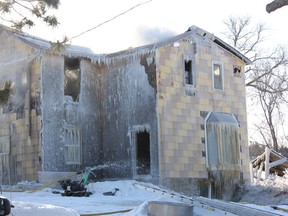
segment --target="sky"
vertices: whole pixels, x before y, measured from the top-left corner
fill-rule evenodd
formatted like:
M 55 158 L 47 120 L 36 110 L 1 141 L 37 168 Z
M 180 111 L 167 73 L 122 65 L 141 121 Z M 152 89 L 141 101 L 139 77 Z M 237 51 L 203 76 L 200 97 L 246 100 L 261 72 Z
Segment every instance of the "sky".
M 119 1 L 115 0 L 83 0 L 79 1 L 61 0 L 61 4 L 58 10 L 53 11 L 58 17 L 60 24 L 56 29 L 52 29 L 44 25 L 38 25 L 30 29 L 24 29 L 27 33 L 53 41 L 61 39 L 65 36 L 71 38 L 108 20 L 128 10 L 133 7 L 135 8 L 111 21 L 104 24 L 93 30 L 71 40 L 72 44 L 79 45 L 91 48 L 96 53 L 109 53 L 143 45 L 165 39 L 165 38 L 185 32 L 190 26 L 195 25 L 223 39 L 224 26 L 223 21 L 230 16 L 250 16 L 255 23 L 261 22 L 266 24 L 269 29 L 269 40 L 273 43 L 287 44 L 288 29 L 281 24 L 288 20 L 288 6 L 268 14 L 265 9 L 266 4 L 273 0 L 217 0 L 201 0 L 196 1 L 190 0 L 123 0 Z M 142 5 L 135 7 L 140 4 Z

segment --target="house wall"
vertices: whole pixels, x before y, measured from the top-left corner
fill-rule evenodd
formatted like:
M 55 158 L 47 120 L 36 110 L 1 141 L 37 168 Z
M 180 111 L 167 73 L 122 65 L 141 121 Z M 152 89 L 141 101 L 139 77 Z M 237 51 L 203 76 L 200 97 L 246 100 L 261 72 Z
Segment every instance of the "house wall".
M 37 172 L 41 167 L 41 158 L 40 160 L 41 151 L 39 139 L 39 135 L 41 127 L 41 123 L 39 115 L 36 111 L 35 106 L 31 106 L 30 94 L 37 94 L 37 85 L 34 84 L 40 80 L 35 81 L 35 76 L 39 75 L 39 63 L 36 59 L 39 54 L 37 50 L 15 39 L 10 35 L 4 31 L 0 31 L 0 80 L 1 90 L 6 81 L 12 81 L 12 94 L 9 99 L 8 103 L 0 105 L 0 139 L 1 149 L 2 151 L 4 146 L 9 146 L 9 151 L 4 154 L 1 150 L 0 158 L 0 184 L 12 184 L 24 180 L 28 180 L 29 181 L 37 179 Z M 34 88 L 35 92 L 29 87 L 32 81 Z
M 90 61 L 83 59 L 80 62 L 81 77 L 79 102 L 77 102 L 72 100 L 72 98 L 68 96 L 64 96 L 64 56 L 57 56 L 45 55 L 42 59 L 41 90 L 42 108 L 42 120 L 44 123 L 42 129 L 42 147 L 43 151 L 42 160 L 43 162 L 42 167 L 44 172 L 67 172 L 83 170 L 86 167 L 96 166 L 100 162 L 99 131 L 99 127 L 97 115 L 99 108 L 99 104 L 97 100 L 96 69 Z M 67 165 L 64 160 L 65 138 L 65 129 L 68 127 L 75 127 L 81 131 L 81 164 Z
M 102 103 L 101 112 L 101 130 L 102 156 L 103 162 L 106 167 L 104 175 L 112 177 L 127 177 L 142 178 L 135 173 L 136 161 L 136 142 L 135 137 L 137 132 L 146 131 L 150 133 L 150 149 L 151 165 L 150 180 L 157 179 L 158 175 L 158 141 L 156 110 L 155 68 L 154 55 L 137 55 L 126 59 L 120 55 L 117 61 L 117 57 L 111 58 L 111 62 L 103 70 L 99 77 L 101 77 L 101 99 Z
M 157 81 L 158 85 L 157 92 L 157 112 L 159 120 L 160 133 L 159 158 L 160 174 L 162 184 L 167 185 L 171 188 L 190 194 L 199 195 L 207 195 L 208 190 L 206 186 L 211 182 L 211 173 L 208 172 L 206 161 L 205 133 L 204 120 L 209 111 L 232 113 L 236 115 L 240 124 L 241 142 L 241 171 L 245 180 L 249 180 L 249 161 L 246 112 L 245 93 L 244 63 L 237 58 L 208 40 L 197 37 L 187 39 L 178 43 L 159 48 L 158 52 Z M 189 88 L 185 87 L 184 82 L 183 54 L 188 54 L 193 56 L 195 61 L 195 69 L 196 83 L 195 88 Z M 222 61 L 224 65 L 224 91 L 213 90 L 212 77 L 212 60 Z M 241 174 L 232 169 L 226 173 L 228 179 L 225 179 L 225 170 L 222 174 L 221 187 L 230 180 L 235 185 L 234 179 L 239 180 Z M 233 65 L 240 65 L 242 69 L 242 73 L 236 77 L 233 73 Z M 223 191 L 223 198 L 231 198 L 232 194 L 224 195 L 230 191 Z

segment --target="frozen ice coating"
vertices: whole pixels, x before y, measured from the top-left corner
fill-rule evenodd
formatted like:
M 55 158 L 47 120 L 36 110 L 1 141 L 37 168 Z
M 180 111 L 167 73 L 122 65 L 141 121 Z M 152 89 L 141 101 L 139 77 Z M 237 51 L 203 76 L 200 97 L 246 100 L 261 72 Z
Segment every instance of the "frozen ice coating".
M 180 192 L 190 194 L 230 199 L 232 195 L 213 183 L 219 181 L 221 185 L 228 184 L 232 191 L 237 182 L 250 179 L 249 175 L 247 129 L 244 74 L 233 75 L 233 67 L 243 67 L 251 61 L 220 39 L 200 28 L 193 26 L 182 34 L 163 41 L 110 54 L 95 54 L 89 49 L 71 45 L 62 53 L 53 53 L 50 49 L 51 43 L 40 38 L 22 33 L 0 25 L 0 96 L 5 94 L 3 87 L 8 80 L 13 82 L 13 92 L 7 100 L 0 103 L 0 163 L 9 165 L 9 174 L 4 166 L 0 166 L 0 184 L 9 181 L 13 183 L 23 180 L 31 180 L 51 181 L 68 173 L 83 170 L 87 167 L 102 167 L 97 170 L 97 178 L 127 178 L 148 181 L 166 186 Z M 235 116 L 240 126 L 241 141 L 229 142 L 234 130 L 226 130 L 228 134 L 221 140 L 222 133 L 214 133 L 218 127 L 209 132 L 205 126 L 205 117 L 214 113 Z M 207 170 L 207 162 L 222 157 L 235 159 L 238 166 L 237 173 L 229 160 L 212 170 Z M 214 64 L 223 64 L 223 81 L 213 72 Z M 224 89 L 214 89 L 213 82 L 214 78 L 224 85 Z M 212 142 L 212 148 L 206 138 L 213 136 L 220 142 Z M 219 157 L 221 146 L 227 151 L 224 156 Z M 238 157 L 228 156 L 235 153 Z

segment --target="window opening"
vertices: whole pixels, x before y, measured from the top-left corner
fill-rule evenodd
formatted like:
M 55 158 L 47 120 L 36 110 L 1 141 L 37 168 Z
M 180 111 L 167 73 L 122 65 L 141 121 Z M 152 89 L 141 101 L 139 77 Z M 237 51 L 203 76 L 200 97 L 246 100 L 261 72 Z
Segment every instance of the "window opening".
M 148 132 L 144 131 L 145 132 L 138 132 L 136 135 L 137 144 L 136 147 L 136 169 L 137 175 L 149 175 L 150 173 L 150 135 Z
M 185 84 L 192 85 L 194 84 L 193 81 L 192 64 L 192 60 L 185 60 L 184 66 L 185 68 Z
M 233 71 L 234 77 L 241 77 L 241 66 L 237 65 L 233 65 Z
M 81 164 L 81 133 L 79 129 L 77 128 L 66 128 L 65 131 L 65 148 L 64 152 L 65 164 L 68 165 L 74 165 Z
M 239 134 L 239 124 L 234 115 L 233 114 L 212 112 L 206 121 L 207 148 L 208 154 L 208 161 L 209 165 L 217 165 L 221 164 L 240 165 L 240 157 Z
M 234 74 L 239 73 L 241 73 L 241 66 L 233 65 L 233 72 Z
M 80 71 L 80 59 L 76 58 L 71 58 L 65 57 L 64 79 L 64 95 L 71 96 L 74 102 L 75 101 L 79 101 L 80 89 L 81 76 Z
M 223 89 L 223 64 L 221 63 L 213 63 L 213 85 L 214 89 L 224 90 Z

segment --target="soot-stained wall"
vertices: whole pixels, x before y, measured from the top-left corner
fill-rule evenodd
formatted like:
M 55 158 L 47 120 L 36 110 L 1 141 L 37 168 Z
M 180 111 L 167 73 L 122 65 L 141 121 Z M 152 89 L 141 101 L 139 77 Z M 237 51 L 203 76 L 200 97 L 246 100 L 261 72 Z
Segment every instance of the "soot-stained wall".
M 84 59 L 80 59 L 80 77 L 81 75 L 79 101 L 73 101 L 72 96 L 64 96 L 64 56 L 49 56 L 47 55 L 43 57 L 42 62 L 42 120 L 44 122 L 42 130 L 43 165 L 43 171 L 54 171 L 58 172 L 65 171 L 78 171 L 88 166 L 93 166 L 98 163 L 100 158 L 98 134 L 99 134 L 98 128 L 97 117 L 98 104 L 96 100 L 96 95 L 95 66 L 89 61 Z M 66 164 L 64 155 L 66 142 L 65 130 L 75 130 L 80 131 L 81 146 L 80 163 L 76 164 Z
M 101 135 L 102 145 L 102 156 L 104 164 L 109 164 L 106 175 L 113 177 L 137 177 L 135 172 L 136 142 L 135 137 L 137 133 L 147 131 L 150 135 L 150 157 L 151 159 L 150 174 L 151 179 L 158 175 L 158 156 L 156 102 L 156 98 L 155 81 L 156 67 L 153 56 L 139 56 L 131 60 L 120 60 L 106 66 L 101 75 L 101 95 L 102 99 L 101 114 L 101 125 L 102 131 Z
M 37 86 L 34 81 L 39 71 L 39 63 L 36 59 L 39 54 L 36 49 L 22 42 L 17 40 L 10 34 L 5 31 L 0 26 L 0 81 L 1 97 L 0 108 L 0 142 L 1 147 L 0 158 L 0 184 L 13 184 L 20 181 L 25 180 L 31 181 L 37 179 L 37 172 L 41 167 L 39 141 L 39 132 L 41 127 L 40 118 L 31 99 L 32 95 L 35 99 L 38 91 Z M 3 100 L 4 93 L 3 88 L 6 82 L 11 82 L 11 87 L 9 95 L 4 102 Z

